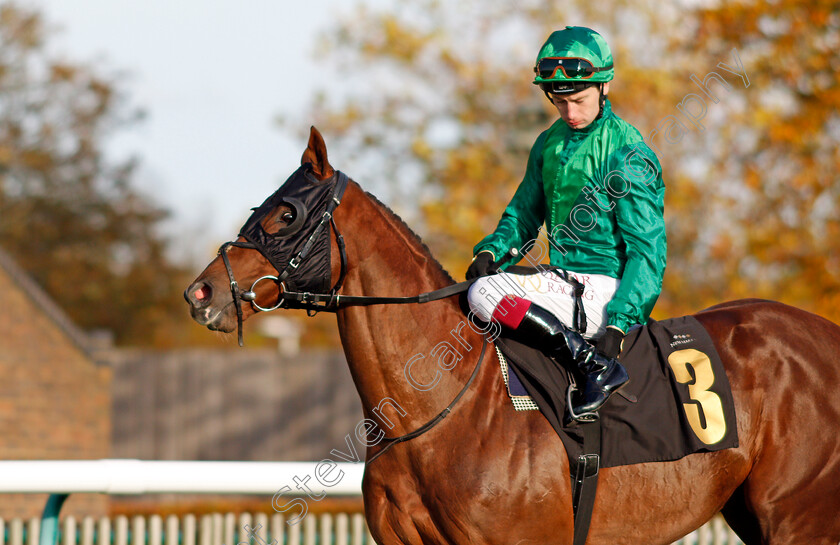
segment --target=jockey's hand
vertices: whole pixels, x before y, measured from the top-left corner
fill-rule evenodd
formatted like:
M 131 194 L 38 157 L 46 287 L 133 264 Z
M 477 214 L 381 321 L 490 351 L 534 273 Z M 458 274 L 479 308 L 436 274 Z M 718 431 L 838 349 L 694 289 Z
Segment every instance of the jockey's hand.
M 621 343 L 624 337 L 624 334 L 621 330 L 614 326 L 607 326 L 606 331 L 598 340 L 595 347 L 596 351 L 607 358 L 614 359 L 618 356 L 621 350 Z
M 498 267 L 494 261 L 493 254 L 487 251 L 482 251 L 477 254 L 467 270 L 466 275 L 467 280 L 496 273 L 498 271 Z

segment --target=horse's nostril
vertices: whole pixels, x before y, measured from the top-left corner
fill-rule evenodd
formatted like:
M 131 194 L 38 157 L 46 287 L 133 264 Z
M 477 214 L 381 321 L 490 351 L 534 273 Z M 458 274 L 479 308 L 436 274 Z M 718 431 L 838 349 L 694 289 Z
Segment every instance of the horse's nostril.
M 209 284 L 202 282 L 191 285 L 185 292 L 185 297 L 189 303 L 196 307 L 201 307 L 209 303 L 212 297 L 212 289 Z
M 210 286 L 204 285 L 194 291 L 194 298 L 198 301 L 202 301 L 209 298 L 211 294 Z

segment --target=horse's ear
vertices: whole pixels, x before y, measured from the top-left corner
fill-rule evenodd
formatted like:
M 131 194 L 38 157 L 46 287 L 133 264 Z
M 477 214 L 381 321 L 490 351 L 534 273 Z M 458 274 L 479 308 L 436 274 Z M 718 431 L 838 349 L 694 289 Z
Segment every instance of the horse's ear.
M 309 163 L 312 165 L 313 173 L 318 179 L 323 180 L 333 176 L 335 171 L 328 161 L 326 146 L 323 138 L 319 131 L 311 125 L 310 136 L 307 149 L 304 152 L 301 160 L 301 164 Z

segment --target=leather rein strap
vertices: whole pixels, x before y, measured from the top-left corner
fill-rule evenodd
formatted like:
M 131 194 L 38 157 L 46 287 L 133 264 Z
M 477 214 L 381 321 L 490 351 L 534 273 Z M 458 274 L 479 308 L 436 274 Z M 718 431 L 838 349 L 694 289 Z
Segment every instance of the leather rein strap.
M 426 303 L 446 298 L 466 291 L 475 279 L 454 284 L 437 290 L 413 296 L 397 297 L 369 296 L 358 296 L 334 294 L 315 294 L 307 292 L 299 292 L 285 291 L 279 296 L 283 299 L 304 305 L 310 305 L 324 311 L 333 312 L 344 306 L 367 306 L 381 304 L 403 304 Z M 324 303 L 320 307 L 319 303 Z
M 464 395 L 478 374 L 483 359 L 485 354 L 488 342 L 486 336 L 484 336 L 481 350 L 475 367 L 471 375 L 466 383 L 461 390 L 447 407 L 442 410 L 438 415 L 416 430 L 407 434 L 393 438 L 385 437 L 380 440 L 380 443 L 386 443 L 385 447 L 366 460 L 366 464 L 370 464 L 376 459 L 397 444 L 416 438 L 432 428 L 443 420 L 451 411 L 455 405 Z

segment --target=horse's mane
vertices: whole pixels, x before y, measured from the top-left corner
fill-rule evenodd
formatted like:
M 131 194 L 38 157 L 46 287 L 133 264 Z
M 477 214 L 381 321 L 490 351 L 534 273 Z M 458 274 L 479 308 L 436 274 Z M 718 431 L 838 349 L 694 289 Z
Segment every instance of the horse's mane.
M 420 236 L 415 233 L 398 214 L 397 214 L 370 192 L 365 191 L 365 194 L 387 214 L 394 219 L 397 223 L 403 227 L 405 231 L 412 239 L 418 243 L 429 257 L 430 260 L 436 265 L 439 272 L 447 279 L 454 284 L 456 282 L 449 273 L 434 256 L 428 247 L 423 241 Z

